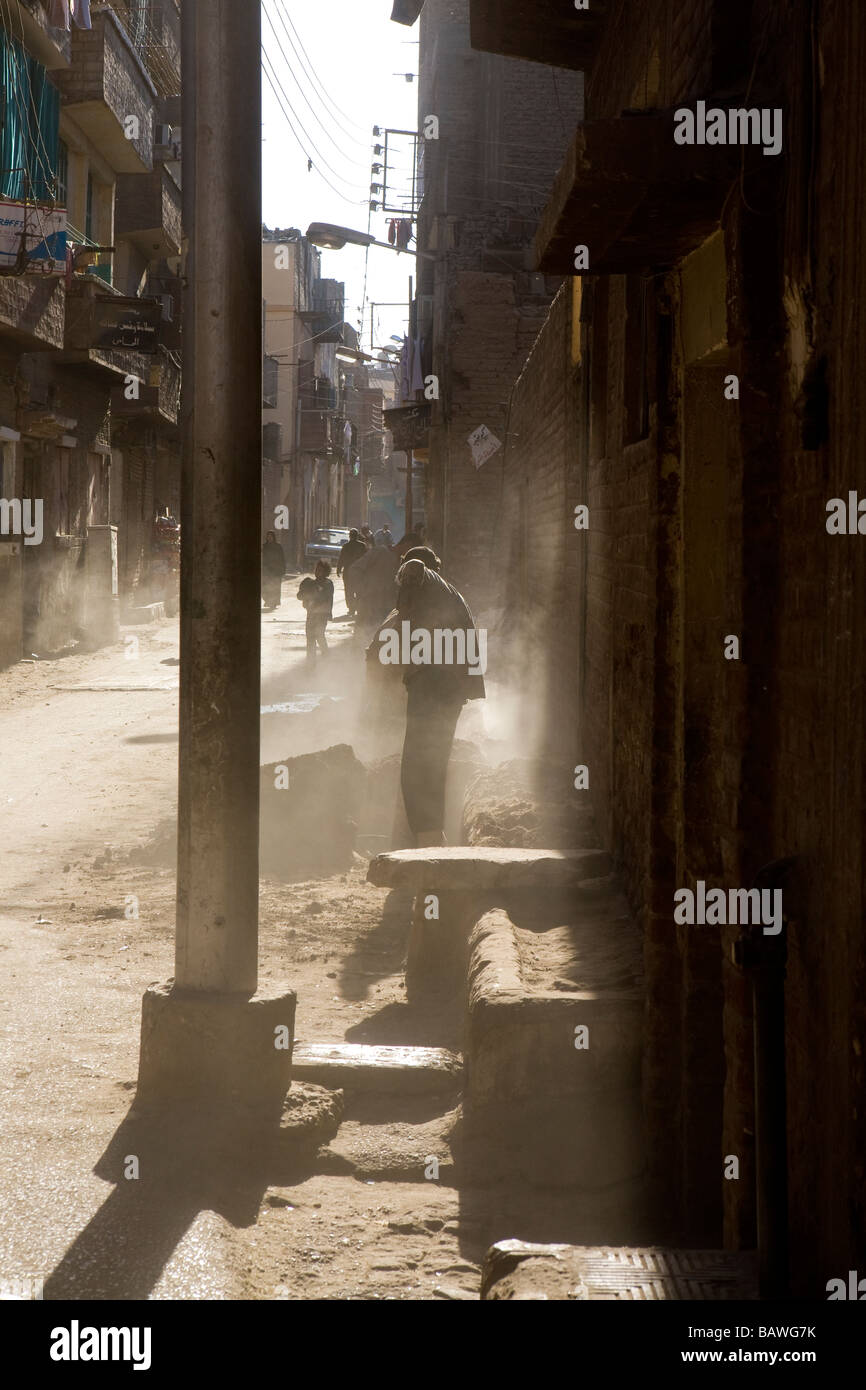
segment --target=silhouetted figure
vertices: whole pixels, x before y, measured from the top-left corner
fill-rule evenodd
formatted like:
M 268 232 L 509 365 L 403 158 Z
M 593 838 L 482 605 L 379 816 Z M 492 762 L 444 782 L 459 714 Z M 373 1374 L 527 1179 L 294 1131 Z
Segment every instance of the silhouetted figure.
M 276 540 L 275 531 L 268 531 L 262 551 L 262 598 L 266 611 L 281 606 L 281 585 L 285 572 L 285 557 L 283 549 Z
M 360 626 L 370 629 L 378 625 L 393 607 L 396 596 L 396 576 L 400 561 L 398 553 L 389 547 L 375 547 L 359 560 L 353 570 L 352 578 L 355 589 L 357 618 Z
M 354 581 L 351 577 L 351 572 L 356 563 L 367 554 L 367 545 L 360 539 L 358 529 L 352 528 L 349 534 L 349 540 L 342 546 L 337 566 L 337 575 L 343 577 L 346 600 L 348 611 L 354 616 L 357 608 L 355 586 Z
M 419 847 L 443 843 L 447 768 L 460 711 L 467 700 L 486 697 L 482 668 L 486 663 L 486 648 L 481 645 L 472 615 L 462 595 L 438 573 L 439 559 L 428 547 L 414 547 L 407 554 L 397 576 L 397 607 L 381 625 L 367 650 L 368 660 L 402 667 L 407 694 L 406 724 L 401 767 L 401 783 L 408 824 Z M 427 660 L 416 639 L 427 633 Z M 463 635 L 462 646 L 452 639 L 457 632 Z
M 315 564 L 315 579 L 305 578 L 299 587 L 298 596 L 306 611 L 306 639 L 308 659 L 315 659 L 318 650 L 323 656 L 329 652 L 325 634 L 328 621 L 332 618 L 334 590 L 333 582 L 329 578 L 331 567 L 329 563 L 321 560 Z

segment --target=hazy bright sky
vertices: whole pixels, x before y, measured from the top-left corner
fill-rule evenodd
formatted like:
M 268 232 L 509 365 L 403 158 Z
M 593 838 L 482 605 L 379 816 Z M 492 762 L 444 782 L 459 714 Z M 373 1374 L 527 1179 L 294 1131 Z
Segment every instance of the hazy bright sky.
M 370 198 L 382 199 L 369 191 L 370 183 L 382 180 L 371 172 L 375 142 L 371 127 L 416 130 L 418 80 L 408 83 L 402 74 L 418 71 L 418 23 L 411 29 L 390 21 L 391 0 L 262 0 L 262 41 L 284 108 L 263 75 L 263 221 L 270 227 L 298 227 L 304 232 L 311 221 L 333 222 L 366 232 Z M 415 274 L 415 257 L 373 247 L 369 253 L 364 345 L 369 346 L 370 300 L 382 304 L 396 300 L 396 307 L 376 309 L 376 346 L 387 343 L 390 334 L 403 334 L 407 320 L 408 277 Z M 346 319 L 357 327 L 364 286 L 364 249 L 348 246 L 340 252 L 323 252 L 322 274 L 346 282 Z M 372 212 L 371 233 L 386 241 L 389 214 Z

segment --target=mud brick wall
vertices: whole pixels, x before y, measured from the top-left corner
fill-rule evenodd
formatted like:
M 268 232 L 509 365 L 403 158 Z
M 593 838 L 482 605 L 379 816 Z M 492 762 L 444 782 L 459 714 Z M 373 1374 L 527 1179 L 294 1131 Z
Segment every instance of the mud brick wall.
M 440 400 L 434 404 L 426 482 L 426 511 L 432 541 L 443 547 L 447 574 L 477 608 L 484 605 L 491 591 L 491 566 L 496 564 L 492 529 L 502 490 L 502 451 L 476 470 L 466 436 L 483 424 L 503 441 L 511 390 L 540 329 L 559 281 L 532 274 L 529 252 L 546 191 L 560 161 L 582 101 L 582 78 L 575 73 L 471 50 L 468 0 L 429 0 L 422 13 L 419 119 L 434 113 L 440 120 L 440 138 L 424 146 L 424 196 L 419 224 L 419 243 L 441 257 L 436 265 L 420 261 L 418 294 L 433 297 L 432 369 L 440 381 Z
M 772 815 L 774 853 L 799 855 L 799 870 L 792 892 L 787 993 L 788 1127 L 791 1173 L 792 1267 L 814 1269 L 822 1281 L 866 1268 L 866 943 L 864 939 L 864 661 L 866 657 L 866 537 L 827 535 L 825 502 L 853 490 L 866 497 L 866 413 L 863 400 L 866 351 L 866 251 L 863 244 L 866 101 L 862 80 L 866 53 L 866 16 L 857 8 L 834 2 L 821 8 L 816 51 L 809 44 L 809 6 L 794 6 L 780 44 L 790 70 L 804 75 L 786 106 L 791 121 L 807 121 L 811 103 L 818 101 L 820 143 L 813 169 L 807 141 L 799 159 L 790 161 L 790 189 L 784 205 L 784 273 L 788 295 L 783 390 L 778 559 L 782 580 L 775 638 L 777 718 Z M 810 74 L 817 59 L 834 78 L 818 88 Z
M 525 741 L 522 756 L 554 756 L 560 768 L 559 795 L 568 795 L 582 744 L 578 712 L 582 538 L 573 527 L 574 506 L 578 503 L 576 438 L 580 380 L 570 364 L 572 312 L 571 285 L 562 286 L 515 385 L 508 419 L 496 532 L 497 571 L 507 620 L 490 644 L 491 675 L 502 675 L 519 690 L 519 724 Z

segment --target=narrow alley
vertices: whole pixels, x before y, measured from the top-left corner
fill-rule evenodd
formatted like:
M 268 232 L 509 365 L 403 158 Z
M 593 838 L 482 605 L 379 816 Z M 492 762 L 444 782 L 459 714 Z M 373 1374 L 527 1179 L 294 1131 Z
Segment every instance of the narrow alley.
M 0 1302 L 27 1303 L 28 1357 L 62 1375 L 79 1359 L 154 1373 L 219 1370 L 223 1332 L 246 1375 L 247 1329 L 281 1302 L 582 1302 L 585 1345 L 615 1371 L 707 1361 L 811 1364 L 830 1377 L 851 1329 L 833 1303 L 866 1299 L 866 875 L 864 871 L 866 363 L 866 10 L 835 0 L 0 0 Z M 270 1322 L 257 1375 L 281 1369 Z

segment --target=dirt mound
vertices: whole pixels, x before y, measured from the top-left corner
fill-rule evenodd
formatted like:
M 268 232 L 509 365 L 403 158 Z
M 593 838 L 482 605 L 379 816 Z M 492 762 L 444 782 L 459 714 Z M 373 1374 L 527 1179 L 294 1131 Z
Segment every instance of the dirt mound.
M 260 871 L 287 880 L 305 879 L 337 873 L 352 867 L 360 809 L 366 792 L 367 772 L 348 744 L 340 744 L 324 750 L 264 765 L 260 772 Z
M 561 763 L 515 759 L 478 774 L 468 786 L 463 811 L 463 843 L 480 847 L 547 848 L 570 850 L 597 848 L 599 844 L 587 792 L 579 793 L 571 790 L 570 781 Z

